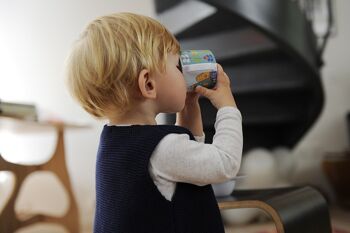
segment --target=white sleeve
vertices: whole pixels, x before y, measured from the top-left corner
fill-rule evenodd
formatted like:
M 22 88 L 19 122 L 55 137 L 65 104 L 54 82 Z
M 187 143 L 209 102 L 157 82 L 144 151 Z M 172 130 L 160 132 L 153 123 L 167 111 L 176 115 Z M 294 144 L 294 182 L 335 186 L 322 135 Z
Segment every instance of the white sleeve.
M 164 181 L 175 182 L 184 182 L 202 186 L 204 185 L 223 182 L 236 176 L 240 167 L 243 143 L 242 128 L 242 120 L 240 112 L 236 107 L 225 107 L 218 110 L 215 126 L 216 132 L 214 136 L 212 144 L 206 144 L 189 139 L 189 135 L 185 134 L 170 134 L 164 137 L 159 143 L 152 154 L 150 161 L 150 172 L 152 177 L 164 183 Z

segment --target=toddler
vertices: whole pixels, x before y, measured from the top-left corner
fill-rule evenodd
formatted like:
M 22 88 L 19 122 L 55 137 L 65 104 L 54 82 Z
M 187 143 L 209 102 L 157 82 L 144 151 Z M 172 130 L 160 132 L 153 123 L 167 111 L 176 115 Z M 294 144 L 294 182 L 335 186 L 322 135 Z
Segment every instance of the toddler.
M 94 224 L 94 233 L 223 233 L 224 229 L 217 202 L 210 184 L 224 182 L 235 177 L 240 167 L 243 140 L 241 117 L 230 88 L 230 80 L 219 64 L 217 84 L 214 90 L 199 86 L 192 92 L 187 92 L 185 80 L 179 68 L 179 43 L 165 27 L 152 18 L 131 13 L 117 13 L 98 18 L 89 24 L 73 48 L 68 61 L 68 85 L 71 92 L 85 110 L 96 117 L 108 119 L 108 123 L 103 127 L 97 154 L 96 171 L 96 210 Z M 212 144 L 205 144 L 200 107 L 198 101 L 200 95 L 208 98 L 218 110 L 215 125 L 216 132 Z M 158 113 L 177 113 L 176 125 L 157 125 L 155 118 Z

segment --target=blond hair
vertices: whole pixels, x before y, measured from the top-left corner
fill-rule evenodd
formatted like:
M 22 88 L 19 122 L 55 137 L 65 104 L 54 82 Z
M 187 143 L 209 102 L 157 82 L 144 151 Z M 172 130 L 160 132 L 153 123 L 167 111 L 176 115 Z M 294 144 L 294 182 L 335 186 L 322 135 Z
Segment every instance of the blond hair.
M 117 13 L 98 18 L 89 24 L 75 44 L 67 61 L 67 76 L 68 86 L 71 93 L 80 103 L 85 110 L 96 117 L 106 117 L 111 105 L 119 114 L 129 110 L 132 99 L 133 92 L 137 90 L 138 76 L 142 69 L 148 69 L 150 73 L 157 72 L 164 72 L 166 67 L 167 53 L 178 53 L 180 49 L 178 41 L 175 38 L 164 26 L 155 20 L 149 17 L 130 13 Z

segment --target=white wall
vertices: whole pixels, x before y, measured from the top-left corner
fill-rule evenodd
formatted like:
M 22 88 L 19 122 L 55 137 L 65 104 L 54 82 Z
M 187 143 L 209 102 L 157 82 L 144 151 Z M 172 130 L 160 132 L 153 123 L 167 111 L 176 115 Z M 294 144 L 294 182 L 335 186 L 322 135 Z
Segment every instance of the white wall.
M 100 130 L 103 123 L 95 120 L 81 109 L 68 93 L 64 81 L 64 62 L 72 44 L 76 40 L 86 24 L 98 16 L 114 12 L 129 11 L 154 17 L 154 5 L 152 0 L 102 0 L 54 0 L 31 0 L 25 1 L 13 0 L 9 1 L 0 0 L 0 98 L 4 101 L 13 101 L 34 103 L 40 108 L 43 115 L 56 117 L 68 121 L 90 124 L 91 128 L 82 130 L 68 130 L 65 141 L 67 154 L 68 166 L 79 203 L 85 228 L 87 224 L 91 223 L 94 195 L 95 158 Z M 34 151 L 41 154 L 39 142 Z M 51 149 L 44 152 L 49 156 Z M 38 157 L 36 153 L 31 156 Z
M 330 152 L 342 152 L 349 148 L 350 139 L 347 130 L 347 126 L 345 118 L 350 109 L 350 80 L 349 51 L 350 28 L 348 24 L 350 17 L 347 10 L 350 9 L 350 1 L 346 0 L 337 0 L 335 3 L 335 17 L 337 28 L 337 32 L 328 42 L 324 55 L 324 59 L 325 65 L 322 70 L 322 79 L 325 95 L 325 100 L 324 107 L 321 114 L 312 127 L 304 136 L 292 151 L 284 150 L 283 148 L 279 148 L 271 154 L 263 150 L 254 150 L 247 154 L 243 159 L 242 171 L 249 177 L 238 184 L 238 188 L 264 188 L 276 186 L 293 185 L 312 185 L 317 187 L 333 201 L 335 196 L 329 183 L 322 169 L 322 162 L 324 155 Z M 278 167 L 272 169 L 265 165 L 271 163 Z M 277 158 L 275 163 L 271 162 L 271 156 Z M 265 159 L 265 164 L 256 162 Z
M 322 78 L 325 94 L 325 103 L 323 111 L 319 118 L 312 128 L 299 143 L 295 149 L 295 154 L 297 154 L 299 167 L 297 172 L 298 174 L 294 181 L 300 183 L 309 183 L 318 185 L 332 196 L 332 193 L 321 169 L 322 157 L 328 152 L 341 152 L 349 148 L 350 139 L 347 130 L 347 126 L 345 118 L 347 112 L 350 112 L 350 66 L 349 51 L 350 28 L 349 26 L 350 16 L 347 11 L 350 9 L 350 1 L 346 0 L 337 0 L 335 3 L 335 18 L 337 26 L 337 32 L 334 37 L 330 38 L 329 42 L 326 48 L 324 55 L 325 66 L 322 71 Z
M 322 71 L 323 81 L 326 97 L 324 109 L 318 121 L 313 128 L 299 145 L 301 147 L 319 147 L 326 151 L 337 151 L 349 148 L 349 144 L 350 140 L 347 134 L 347 127 L 345 123 L 345 114 L 350 111 L 350 68 L 349 51 L 350 28 L 348 24 L 350 20 L 350 15 L 347 13 L 350 8 L 350 1 L 346 0 L 337 0 L 335 3 L 336 10 L 335 14 L 337 27 L 337 32 L 334 37 L 330 38 L 329 42 L 326 48 L 324 55 L 325 66 Z

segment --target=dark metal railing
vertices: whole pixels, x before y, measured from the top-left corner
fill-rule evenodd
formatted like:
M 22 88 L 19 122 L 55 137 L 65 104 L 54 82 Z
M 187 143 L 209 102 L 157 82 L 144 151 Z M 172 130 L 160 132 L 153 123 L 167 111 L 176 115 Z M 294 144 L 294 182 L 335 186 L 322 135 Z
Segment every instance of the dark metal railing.
M 312 23 L 315 35 L 318 37 L 318 45 L 319 57 L 322 57 L 325 48 L 328 40 L 331 35 L 335 33 L 335 27 L 333 10 L 334 8 L 334 1 L 330 0 L 291 0 L 297 2 L 299 6 L 304 13 L 307 19 Z

